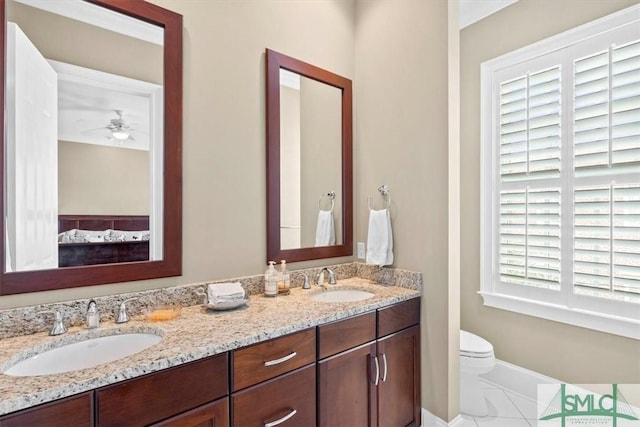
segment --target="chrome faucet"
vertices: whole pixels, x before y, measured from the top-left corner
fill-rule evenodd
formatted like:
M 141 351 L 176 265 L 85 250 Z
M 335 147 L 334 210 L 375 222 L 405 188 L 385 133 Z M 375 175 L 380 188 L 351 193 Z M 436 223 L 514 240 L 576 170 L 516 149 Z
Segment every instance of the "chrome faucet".
M 99 324 L 99 315 L 97 307 L 97 304 L 95 300 L 91 299 L 88 304 L 86 316 L 86 327 L 89 329 L 93 329 L 98 328 Z
M 316 277 L 316 284 L 323 286 L 324 286 L 323 279 L 323 274 L 325 271 L 328 272 L 329 276 L 329 282 L 327 282 L 331 285 L 335 285 L 336 283 L 335 272 L 327 267 L 324 267 Z
M 63 317 L 62 313 L 58 310 L 53 311 L 48 310 L 42 311 L 39 313 L 54 313 L 54 323 L 49 333 L 50 336 L 55 336 L 63 334 L 67 332 L 67 329 L 63 322 Z
M 126 303 L 139 299 L 134 297 L 135 298 L 130 298 L 125 300 L 121 302 L 115 322 L 116 323 L 120 324 L 128 322 L 130 320 L 126 307 Z

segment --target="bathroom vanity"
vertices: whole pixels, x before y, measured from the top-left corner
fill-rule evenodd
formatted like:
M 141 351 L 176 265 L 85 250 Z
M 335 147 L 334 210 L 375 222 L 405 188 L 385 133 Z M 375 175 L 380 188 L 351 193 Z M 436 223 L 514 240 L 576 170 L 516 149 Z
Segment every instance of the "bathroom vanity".
M 91 369 L 44 377 L 6 377 L 17 389 L 37 385 L 54 393 L 64 390 L 76 390 L 84 384 L 87 389 L 50 402 L 30 407 L 22 401 L 23 409 L 0 416 L 0 426 L 38 425 L 45 419 L 47 425 L 127 426 L 142 425 L 167 426 L 306 426 L 367 425 L 376 426 L 419 425 L 419 338 L 420 304 L 419 291 L 391 286 L 369 285 L 376 296 L 368 300 L 350 303 L 330 304 L 311 301 L 309 291 L 294 289 L 291 296 L 271 299 L 253 295 L 246 309 L 225 313 L 212 313 L 199 306 L 185 307 L 179 320 L 158 324 L 165 334 L 161 343 L 133 356 Z M 226 330 L 218 340 L 213 336 L 215 329 Z M 2 341 L 14 343 L 28 338 L 18 337 Z M 164 367 L 167 361 L 176 360 L 176 366 Z M 186 364 L 166 355 L 177 354 Z

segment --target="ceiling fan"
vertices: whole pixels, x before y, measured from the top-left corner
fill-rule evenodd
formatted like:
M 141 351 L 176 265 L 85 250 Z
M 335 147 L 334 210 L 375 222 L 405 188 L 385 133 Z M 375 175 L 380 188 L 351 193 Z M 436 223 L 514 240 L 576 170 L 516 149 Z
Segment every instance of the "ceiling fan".
M 130 124 L 126 123 L 123 117 L 125 111 L 119 110 L 114 110 L 118 117 L 110 120 L 110 123 L 106 127 L 111 133 L 108 139 L 115 139 L 120 141 L 129 140 L 135 141 L 135 138 L 131 134 L 132 129 Z

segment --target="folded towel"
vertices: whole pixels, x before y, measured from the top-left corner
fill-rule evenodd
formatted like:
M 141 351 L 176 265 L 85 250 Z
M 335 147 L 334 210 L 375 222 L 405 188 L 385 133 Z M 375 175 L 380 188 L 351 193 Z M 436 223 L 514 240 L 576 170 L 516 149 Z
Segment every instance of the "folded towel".
M 370 210 L 366 259 L 367 264 L 371 264 L 381 266 L 389 265 L 393 264 L 393 243 L 391 223 L 390 218 L 390 214 L 388 209 L 382 210 Z
M 215 304 L 226 301 L 245 298 L 245 292 L 240 282 L 233 282 L 231 283 L 225 283 L 209 284 L 207 290 L 207 295 L 209 304 Z
M 315 245 L 316 247 L 321 246 L 329 246 L 335 244 L 335 232 L 334 227 L 333 212 L 329 211 L 319 210 L 317 223 Z

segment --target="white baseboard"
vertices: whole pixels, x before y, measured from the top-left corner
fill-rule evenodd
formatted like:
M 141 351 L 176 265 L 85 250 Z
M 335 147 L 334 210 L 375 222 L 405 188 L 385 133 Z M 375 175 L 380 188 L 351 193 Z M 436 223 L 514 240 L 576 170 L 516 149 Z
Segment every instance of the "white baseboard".
M 496 359 L 496 366 L 491 372 L 481 375 L 481 378 L 493 384 L 513 391 L 527 398 L 535 401 L 537 397 L 537 388 L 538 384 L 558 384 L 561 382 L 555 379 L 513 364 Z
M 422 408 L 421 413 L 421 427 L 460 427 L 464 423 L 464 419 L 459 415 L 448 423 L 430 412 L 424 408 Z

